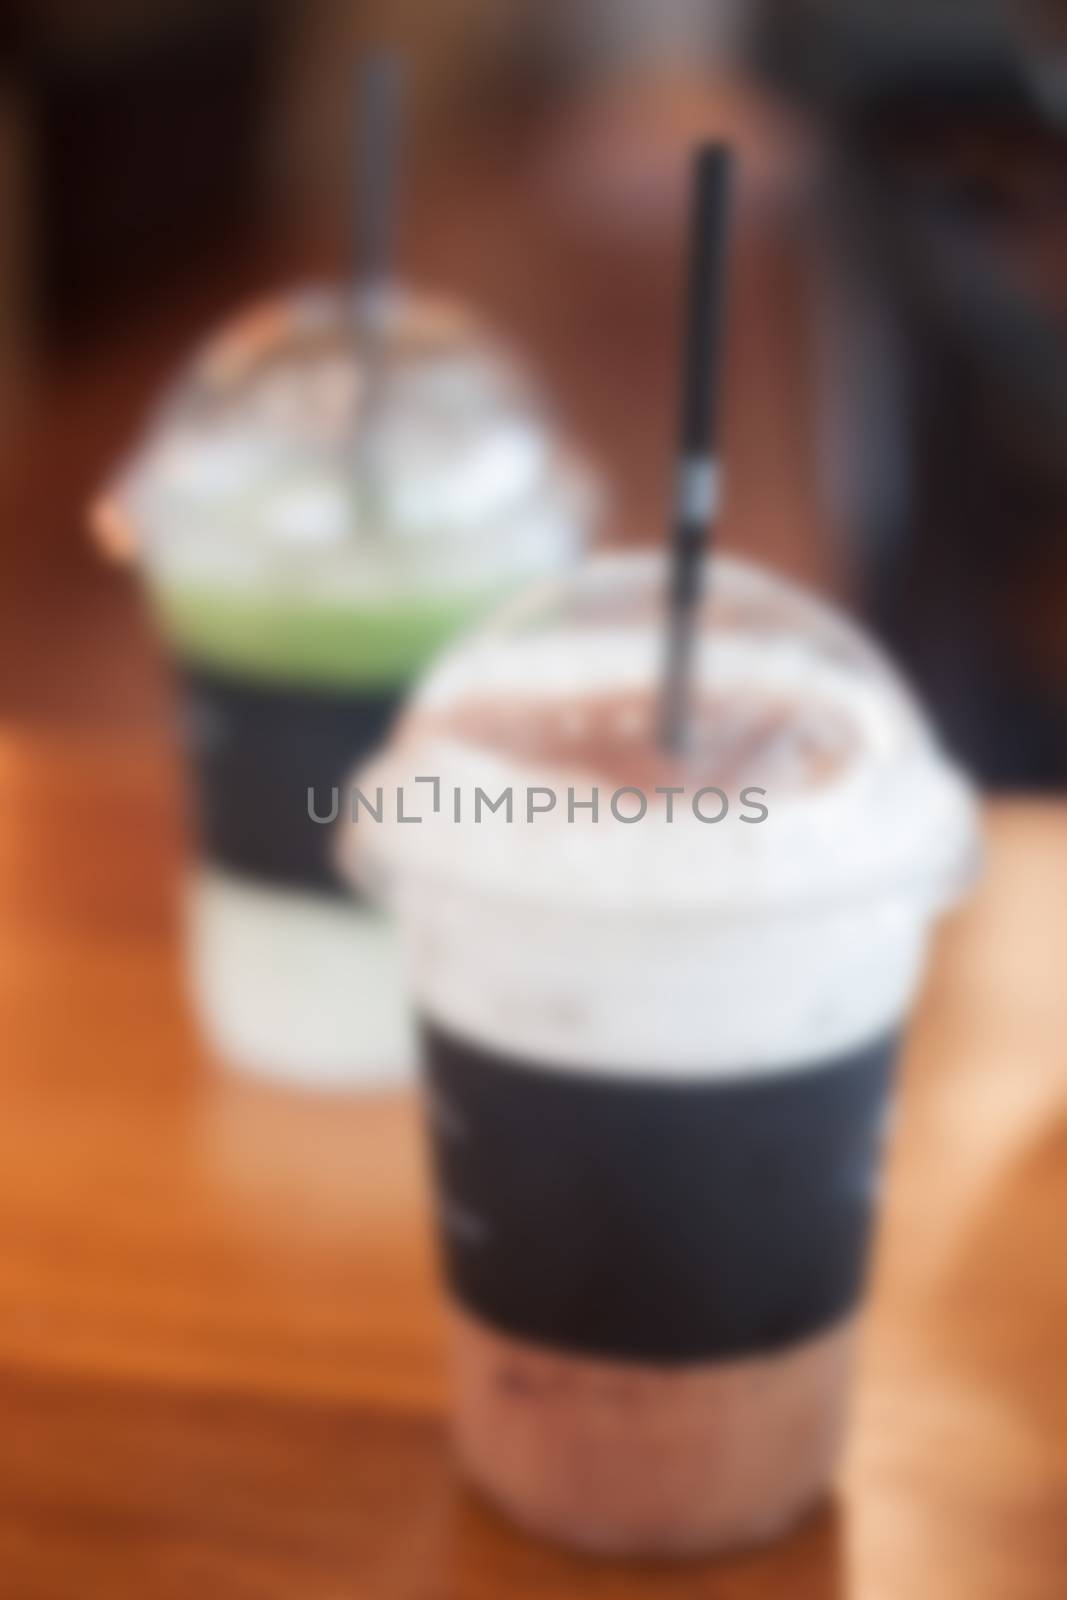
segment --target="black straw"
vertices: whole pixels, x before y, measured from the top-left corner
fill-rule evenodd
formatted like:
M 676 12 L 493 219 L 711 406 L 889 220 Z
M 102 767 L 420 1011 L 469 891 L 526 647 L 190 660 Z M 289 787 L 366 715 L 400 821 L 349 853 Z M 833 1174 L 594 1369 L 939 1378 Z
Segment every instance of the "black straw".
M 357 292 L 363 308 L 374 312 L 392 279 L 401 122 L 401 70 L 398 58 L 390 51 L 378 50 L 365 57 L 358 70 L 354 164 L 353 260 Z
M 694 160 L 687 270 L 679 449 L 674 499 L 666 670 L 662 711 L 662 739 L 667 749 L 680 753 L 687 748 L 691 732 L 692 666 L 705 556 L 719 503 L 718 399 L 725 333 L 724 304 L 734 159 L 729 146 L 708 143 L 697 150 Z

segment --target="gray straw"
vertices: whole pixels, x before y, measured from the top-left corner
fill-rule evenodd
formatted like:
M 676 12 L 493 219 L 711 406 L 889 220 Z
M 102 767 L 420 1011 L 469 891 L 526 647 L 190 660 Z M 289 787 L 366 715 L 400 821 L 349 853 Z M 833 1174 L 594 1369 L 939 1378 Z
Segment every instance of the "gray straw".
M 661 735 L 665 748 L 681 754 L 690 746 L 692 732 L 693 663 L 705 557 L 720 504 L 720 465 L 718 443 L 718 394 L 723 355 L 726 266 L 734 164 L 732 150 L 721 144 L 707 144 L 698 149 L 694 158 L 688 251 L 679 452 L 675 485 L 665 680 L 663 692 Z

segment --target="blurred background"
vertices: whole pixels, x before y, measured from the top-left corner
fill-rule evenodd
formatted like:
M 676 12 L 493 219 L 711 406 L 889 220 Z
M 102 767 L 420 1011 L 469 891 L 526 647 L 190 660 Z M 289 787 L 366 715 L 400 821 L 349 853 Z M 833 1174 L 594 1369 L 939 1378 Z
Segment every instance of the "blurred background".
M 350 270 L 354 65 L 369 44 L 402 51 L 409 77 L 399 249 L 402 276 L 477 303 L 542 377 L 575 441 L 603 471 L 612 498 L 603 538 L 619 546 L 663 541 L 674 448 L 687 154 L 695 139 L 727 137 L 741 156 L 725 396 L 726 511 L 721 542 L 836 596 L 875 629 L 922 692 L 946 739 L 989 791 L 1055 796 L 1067 781 L 1067 7 L 1056 0 L 144 0 L 5 0 L 0 16 L 0 1025 L 5 1115 L 0 1120 L 0 1586 L 18 1600 L 373 1595 L 474 1600 L 593 1592 L 588 1568 L 526 1544 L 456 1495 L 441 1432 L 441 1330 L 414 1116 L 402 1098 L 302 1095 L 222 1072 L 195 1032 L 178 975 L 181 779 L 168 758 L 169 669 L 131 573 L 103 561 L 86 534 L 86 505 L 130 450 L 160 390 L 210 329 L 255 298 Z M 594 1593 L 942 1600 L 1062 1600 L 1067 1562 L 1067 1289 L 1062 1240 L 1067 1168 L 1064 983 L 1067 813 L 1031 802 L 990 808 L 991 866 L 975 908 L 946 936 L 908 1060 L 903 1138 L 894 1156 L 851 1474 L 842 1502 L 779 1555 L 752 1558 L 726 1579 L 602 1579 Z
M 1067 23 L 1054 0 L 897 0 L 718 0 L 510 0 L 159 0 L 8 0 L 0 34 L 0 477 L 5 512 L 0 557 L 0 715 L 55 724 L 137 724 L 159 718 L 165 677 L 131 584 L 98 564 L 83 535 L 84 505 L 132 442 L 149 403 L 194 340 L 250 296 L 343 271 L 347 257 L 353 62 L 363 44 L 386 41 L 404 51 L 412 78 L 400 255 L 405 276 L 471 297 L 505 328 L 556 393 L 566 421 L 610 477 L 612 542 L 660 539 L 672 440 L 686 146 L 715 133 L 734 139 L 744 161 L 727 386 L 729 497 L 724 542 L 842 595 L 871 619 L 927 694 L 954 748 L 995 788 L 1056 789 L 1067 777 L 1067 387 L 1063 357 L 1067 328 Z

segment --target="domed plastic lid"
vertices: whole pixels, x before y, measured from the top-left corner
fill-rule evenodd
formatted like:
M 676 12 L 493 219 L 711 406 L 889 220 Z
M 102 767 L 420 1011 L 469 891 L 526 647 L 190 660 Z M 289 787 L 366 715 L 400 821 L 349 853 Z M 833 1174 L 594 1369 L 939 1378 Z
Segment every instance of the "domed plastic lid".
M 582 542 L 592 511 L 590 482 L 566 456 L 538 394 L 493 338 L 458 307 L 400 294 L 384 303 L 368 338 L 352 295 L 316 289 L 261 307 L 210 339 L 160 409 L 104 516 L 105 535 L 119 509 L 156 585 L 278 585 L 337 598 L 424 590 L 453 591 L 550 571 Z
M 417 892 L 419 881 L 444 881 L 494 895 L 587 908 L 728 908 L 732 914 L 763 913 L 883 895 L 903 895 L 930 912 L 957 897 L 976 869 L 977 831 L 973 796 L 882 653 L 839 613 L 757 568 L 725 557 L 709 563 L 696 652 L 689 747 L 683 755 L 668 754 L 660 740 L 660 699 L 665 650 L 666 566 L 658 556 L 603 558 L 521 600 L 443 658 L 425 681 L 389 748 L 355 778 L 360 795 L 382 812 L 378 822 L 359 798 L 339 836 L 339 849 L 359 878 Z

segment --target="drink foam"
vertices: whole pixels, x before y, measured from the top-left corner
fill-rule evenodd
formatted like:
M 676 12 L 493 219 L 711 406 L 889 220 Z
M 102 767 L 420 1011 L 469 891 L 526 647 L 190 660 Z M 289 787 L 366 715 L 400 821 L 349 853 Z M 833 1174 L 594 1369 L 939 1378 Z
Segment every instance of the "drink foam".
M 762 784 L 769 815 L 759 826 L 743 823 L 736 809 L 709 827 L 681 800 L 668 824 L 665 798 L 650 794 L 642 822 L 621 822 L 607 807 L 619 771 L 605 766 L 599 818 L 579 809 L 570 821 L 564 794 L 551 812 L 525 821 L 528 789 L 574 784 L 577 800 L 587 800 L 597 761 L 594 740 L 570 759 L 537 733 L 545 721 L 631 696 L 648 703 L 658 690 L 663 644 L 657 606 L 624 617 L 582 609 L 599 584 L 628 596 L 658 594 L 663 572 L 654 557 L 594 563 L 578 586 L 579 604 L 528 603 L 446 658 L 432 673 L 392 748 L 359 777 L 362 794 L 403 789 L 407 826 L 386 809 L 381 825 L 366 817 L 346 829 L 348 845 L 386 888 L 408 935 L 418 998 L 432 1020 L 473 1042 L 555 1064 L 669 1074 L 770 1070 L 823 1061 L 896 1026 L 917 982 L 932 917 L 957 894 L 974 855 L 974 812 L 969 790 L 936 746 L 914 704 L 881 656 L 843 618 L 741 562 L 717 561 L 711 577 L 710 625 L 701 638 L 695 678 L 706 705 L 749 706 L 732 726 L 751 729 L 774 707 L 777 733 L 758 760 L 728 762 L 735 785 Z M 784 731 L 814 741 L 828 761 L 790 763 Z M 494 798 L 511 786 L 515 816 L 472 810 L 476 787 Z M 689 773 L 689 788 L 724 776 L 723 762 L 704 756 Z M 438 776 L 442 804 L 434 812 L 432 787 L 414 779 Z M 457 823 L 451 796 L 457 788 L 467 802 Z M 495 734 L 485 720 L 491 703 L 501 711 Z
M 539 395 L 494 338 L 467 314 L 442 302 L 398 294 L 387 306 L 373 384 L 350 298 L 332 291 L 309 290 L 241 319 L 210 339 L 160 410 L 117 497 L 137 531 L 152 589 L 160 596 L 164 624 L 182 639 L 188 623 L 195 648 L 203 643 L 197 612 L 228 599 L 231 609 L 264 606 L 296 615 L 436 602 L 471 593 L 491 596 L 569 561 L 583 545 L 596 506 L 590 481 L 562 445 Z

